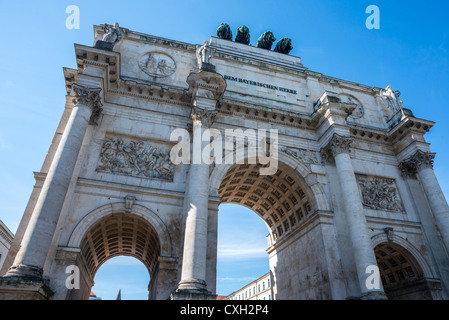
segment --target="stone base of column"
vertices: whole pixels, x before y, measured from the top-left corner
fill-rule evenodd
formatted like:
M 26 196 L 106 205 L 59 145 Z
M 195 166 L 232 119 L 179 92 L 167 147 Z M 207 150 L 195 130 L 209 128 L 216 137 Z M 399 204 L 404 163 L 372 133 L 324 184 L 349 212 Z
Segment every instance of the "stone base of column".
M 43 273 L 43 272 L 42 268 L 30 265 L 27 265 L 21 264 L 19 265 L 10 267 L 7 273 L 6 272 L 6 277 L 17 278 L 36 281 L 42 281 Z
M 216 300 L 217 295 L 213 294 L 207 290 L 207 286 L 205 280 L 193 279 L 185 280 L 180 282 L 178 288 L 175 292 L 170 295 L 170 300 Z
M 27 278 L 9 276 L 0 277 L 0 300 L 49 300 L 54 294 L 52 290 L 45 284 L 43 280 L 34 280 Z
M 170 300 L 216 300 L 217 296 L 216 294 L 213 294 L 208 291 L 202 292 L 198 292 L 185 290 L 181 290 L 177 289 L 175 292 L 170 295 Z
M 383 291 L 371 291 L 373 292 L 363 293 L 360 299 L 363 300 L 388 300 L 387 296 L 386 295 Z

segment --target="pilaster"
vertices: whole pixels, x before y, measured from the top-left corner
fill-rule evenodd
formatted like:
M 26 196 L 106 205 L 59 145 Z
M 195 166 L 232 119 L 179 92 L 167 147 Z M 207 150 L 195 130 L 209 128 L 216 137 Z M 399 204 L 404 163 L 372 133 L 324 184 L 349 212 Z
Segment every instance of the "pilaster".
M 187 193 L 185 199 L 185 217 L 186 221 L 181 278 L 176 292 L 172 294 L 171 299 L 214 299 L 214 295 L 208 290 L 206 281 L 208 234 L 209 172 L 210 172 L 209 163 L 205 163 L 202 157 L 202 152 L 206 142 L 202 140 L 203 132 L 212 126 L 217 114 L 215 108 L 222 96 L 226 87 L 226 82 L 220 74 L 214 72 L 215 68 L 212 68 L 212 55 L 207 42 L 203 47 L 197 49 L 199 72 L 190 74 L 187 79 L 192 97 L 191 103 L 192 107 L 191 114 L 193 138 L 193 161 L 190 165 L 187 184 Z
M 447 252 L 449 252 L 449 207 L 435 174 L 433 168 L 433 162 L 435 157 L 435 153 L 426 152 L 419 150 L 405 161 L 401 162 L 399 166 L 403 175 L 408 178 L 414 178 L 418 176 L 427 198 L 438 228 L 443 239 Z
M 28 226 L 23 236 L 20 248 L 15 257 L 13 264 L 5 275 L 9 282 L 14 281 L 23 282 L 29 281 L 31 286 L 35 283 L 43 283 L 43 269 L 51 244 L 72 176 L 87 127 L 92 116 L 101 113 L 100 88 L 90 88 L 74 83 L 72 90 L 74 107 L 71 112 L 69 119 L 51 164 L 41 191 L 29 221 Z M 4 282 L 0 280 L 0 296 L 4 293 L 3 286 Z
M 354 258 L 362 299 L 385 299 L 385 295 L 382 288 L 374 289 L 367 288 L 366 281 L 369 274 L 366 273 L 367 266 L 378 266 L 371 243 L 363 207 L 350 155 L 350 147 L 352 142 L 352 138 L 341 136 L 335 133 L 326 148 L 330 151 L 335 160 L 341 191 L 344 208 L 344 212 L 352 243 Z

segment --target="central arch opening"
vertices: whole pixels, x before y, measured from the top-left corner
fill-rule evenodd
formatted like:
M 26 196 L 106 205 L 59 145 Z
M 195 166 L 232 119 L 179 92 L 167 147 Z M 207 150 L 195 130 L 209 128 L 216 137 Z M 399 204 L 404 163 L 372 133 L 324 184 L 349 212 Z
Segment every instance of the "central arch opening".
M 141 217 L 127 212 L 121 212 L 117 213 L 113 213 L 103 217 L 90 227 L 81 243 L 81 254 L 90 279 L 94 279 L 101 266 L 111 259 L 120 256 L 131 257 L 140 261 L 147 270 L 151 281 L 148 285 L 149 295 L 150 299 L 152 296 L 152 291 L 155 291 L 155 281 L 157 277 L 158 265 L 158 259 L 161 250 L 160 243 L 157 233 L 154 229 L 151 224 Z
M 266 225 L 255 212 L 243 206 L 234 204 L 226 203 L 228 204 L 221 204 L 218 209 L 218 241 L 217 264 L 217 294 L 227 296 L 239 290 L 249 283 L 269 272 L 269 258 L 266 251 L 267 247 L 267 242 L 266 237 L 269 231 Z
M 272 175 L 260 175 L 261 164 L 235 164 L 228 169 L 221 180 L 218 192 L 221 201 L 219 212 L 228 209 L 234 211 L 235 226 L 228 228 L 231 237 L 234 229 L 237 228 L 237 232 L 242 229 L 246 229 L 249 235 L 247 242 L 242 238 L 239 252 L 248 252 L 248 257 L 252 250 L 257 249 L 253 244 L 257 243 L 261 247 L 264 242 L 265 262 L 260 263 L 266 270 L 259 271 L 258 278 L 269 272 L 271 279 L 275 279 L 273 275 L 276 271 L 276 257 L 273 263 L 269 262 L 269 257 L 267 252 L 277 244 L 285 239 L 292 238 L 288 236 L 297 233 L 300 227 L 313 216 L 316 209 L 306 183 L 296 170 L 283 163 L 279 162 L 277 172 Z M 248 216 L 251 211 L 254 219 L 258 219 L 258 224 L 254 220 L 246 224 L 240 222 Z M 248 284 L 258 276 L 252 274 L 248 279 Z M 254 225 L 258 229 L 258 233 L 251 232 Z M 285 263 L 282 263 L 281 270 L 286 271 Z M 219 258 L 218 270 L 223 269 Z M 271 298 L 277 298 L 274 291 Z M 239 212 L 242 217 L 237 217 Z M 246 275 L 242 272 L 242 278 Z M 231 205 L 230 209 L 225 206 Z M 275 280 L 271 283 L 275 285 Z M 273 252 L 272 256 L 277 254 Z
M 230 168 L 222 179 L 219 191 L 219 195 L 221 199 L 221 203 L 230 203 L 242 205 L 252 210 L 259 215 L 267 225 L 270 233 L 268 238 L 269 246 L 273 245 L 280 237 L 289 232 L 303 222 L 311 214 L 315 211 L 313 204 L 309 199 L 310 197 L 307 192 L 302 186 L 304 183 L 297 173 L 291 168 L 284 164 L 280 163 L 277 172 L 273 175 L 260 175 L 259 169 L 263 166 L 259 164 L 247 164 L 235 165 Z

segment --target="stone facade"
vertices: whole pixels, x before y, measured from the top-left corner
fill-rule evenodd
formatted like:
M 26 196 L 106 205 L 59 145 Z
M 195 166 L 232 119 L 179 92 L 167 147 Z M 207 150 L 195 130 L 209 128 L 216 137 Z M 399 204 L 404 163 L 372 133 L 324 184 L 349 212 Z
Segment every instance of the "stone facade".
M 60 122 L 40 172 L 35 174 L 36 183 L 5 262 L 0 272 L 0 296 L 5 299 L 88 299 L 95 273 L 104 261 L 118 255 L 129 255 L 140 259 L 150 271 L 149 299 L 216 299 L 217 215 L 219 203 L 237 203 L 251 208 L 265 221 L 269 230 L 268 249 L 273 299 L 405 299 L 409 298 L 446 299 L 449 293 L 449 209 L 431 165 L 434 157 L 424 136 L 435 123 L 414 117 L 390 86 L 382 89 L 335 78 L 310 70 L 296 57 L 213 37 L 202 45 L 189 44 L 127 30 L 117 25 L 95 26 L 94 46 L 75 44 L 76 69 L 64 69 L 67 98 Z M 263 156 L 275 154 L 278 167 L 272 175 L 260 174 L 266 165 L 256 161 L 247 149 L 239 152 L 232 141 L 224 146 L 224 152 L 235 151 L 233 162 L 214 162 L 173 163 L 171 153 L 178 142 L 170 137 L 177 128 L 193 134 L 192 146 L 206 147 L 208 140 L 197 139 L 211 128 L 223 133 L 228 129 L 277 131 L 277 137 L 256 142 L 266 147 Z M 67 266 L 78 267 L 79 289 L 67 285 Z M 379 267 L 382 283 L 370 287 L 370 266 Z M 241 143 L 249 147 L 250 137 Z

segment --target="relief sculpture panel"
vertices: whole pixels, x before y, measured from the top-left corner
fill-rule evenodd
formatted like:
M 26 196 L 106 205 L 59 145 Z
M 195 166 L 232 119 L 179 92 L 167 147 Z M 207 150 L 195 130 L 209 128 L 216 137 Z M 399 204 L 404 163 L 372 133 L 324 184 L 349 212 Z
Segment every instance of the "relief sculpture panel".
M 146 142 L 138 140 L 130 140 L 118 137 L 114 137 L 105 139 L 101 152 L 96 171 L 99 172 L 105 172 L 147 178 L 155 178 L 164 180 L 173 181 L 175 165 L 170 160 L 170 153 L 163 151 L 163 147 L 150 142 Z
M 359 185 L 361 192 L 363 205 L 371 209 L 380 210 L 396 211 L 400 212 L 404 211 L 403 207 L 396 184 L 395 179 L 360 175 L 356 175 L 357 181 Z

